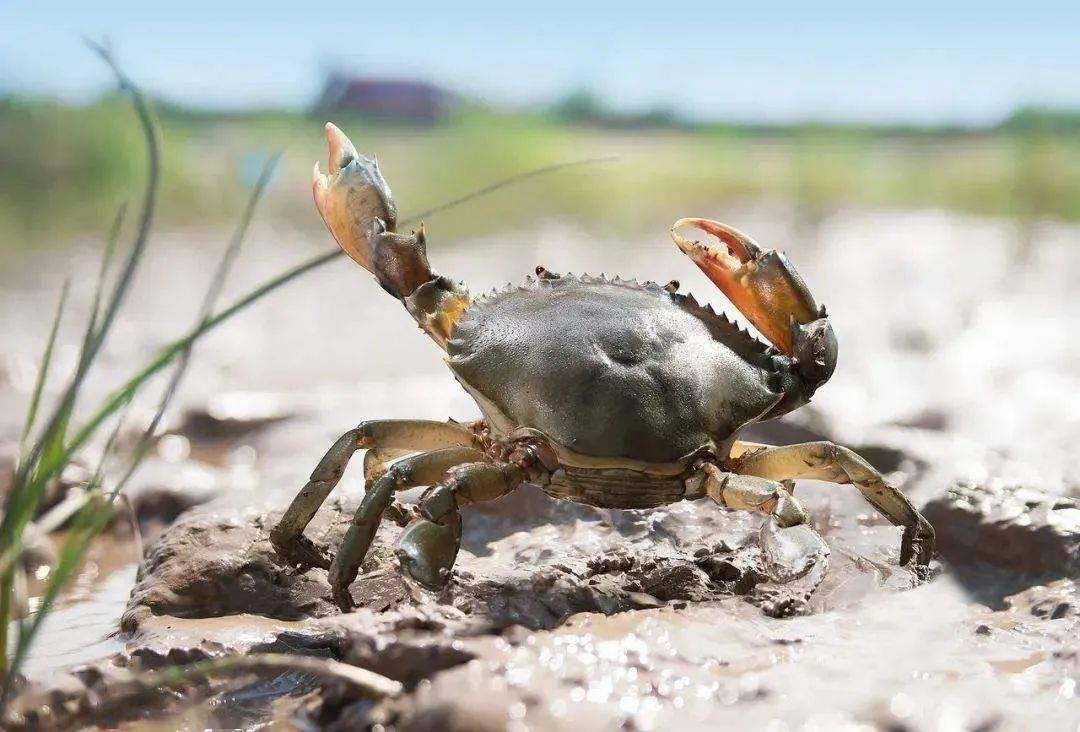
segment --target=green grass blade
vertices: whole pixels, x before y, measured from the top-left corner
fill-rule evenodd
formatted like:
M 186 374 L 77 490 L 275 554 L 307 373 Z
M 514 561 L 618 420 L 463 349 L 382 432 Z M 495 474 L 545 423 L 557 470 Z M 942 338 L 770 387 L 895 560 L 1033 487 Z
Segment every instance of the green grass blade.
M 38 608 L 31 619 L 21 624 L 15 652 L 11 660 L 0 697 L 6 700 L 11 691 L 10 684 L 16 677 L 43 622 L 51 611 L 60 592 L 77 570 L 91 542 L 107 524 L 112 514 L 113 506 L 101 496 L 98 487 L 92 487 L 97 492 L 75 516 L 41 596 Z
M 127 205 L 125 202 L 118 210 L 115 216 L 107 238 L 96 282 L 86 329 L 85 330 L 79 358 L 80 364 L 86 359 L 90 346 L 96 332 L 98 323 L 101 313 L 101 300 L 105 288 L 105 284 L 126 214 Z
M 536 168 L 518 173 L 499 180 L 456 198 L 412 215 L 403 220 L 399 221 L 399 226 L 406 226 L 476 199 L 490 194 L 504 188 L 512 186 L 532 178 L 571 168 L 614 161 L 618 159 L 618 156 L 605 156 L 553 164 Z
M 130 285 L 148 241 L 156 203 L 160 176 L 160 146 L 157 130 L 146 102 L 140 90 L 118 67 L 109 52 L 102 47 L 91 45 L 112 69 L 121 88 L 130 94 L 147 144 L 148 156 L 148 177 L 135 241 L 107 304 L 101 321 L 81 356 L 75 372 L 40 434 L 17 471 L 5 503 L 5 510 L 0 525 L 0 549 L 5 555 L 19 543 L 23 530 L 37 509 L 46 484 L 70 459 L 71 451 L 61 450 L 42 459 L 48 446 L 57 444 L 57 434 L 63 439 L 66 423 L 72 413 L 81 385 L 90 366 L 100 349 Z
M 152 444 L 158 425 L 177 390 L 187 367 L 194 340 L 190 340 L 179 354 L 177 365 L 172 378 L 164 391 L 154 416 L 138 443 L 126 472 L 102 501 L 101 495 L 89 502 L 78 513 L 44 589 L 38 611 L 32 621 L 21 625 L 17 648 L 8 673 L 8 679 L 16 675 L 43 623 L 63 587 L 71 578 L 90 543 L 105 526 L 111 515 L 111 505 L 134 473 Z M 257 207 L 272 177 L 280 156 L 275 155 L 265 165 L 244 210 L 239 224 L 216 269 L 202 301 L 196 323 L 196 328 L 204 323 L 218 298 L 242 245 Z M 110 452 L 120 428 L 121 421 L 117 424 L 104 449 L 102 459 L 90 484 L 89 491 L 98 491 L 102 483 L 105 459 Z M 43 463 L 48 464 L 67 462 L 62 456 L 46 452 Z M 8 695 L 5 687 L 3 699 Z
M 198 661 L 181 666 L 174 666 L 140 672 L 131 672 L 127 677 L 114 680 L 105 693 L 95 698 L 92 715 L 77 718 L 82 724 L 91 724 L 97 720 L 115 720 L 117 712 L 125 719 L 131 711 L 145 708 L 155 696 L 198 680 L 207 680 L 226 675 L 260 673 L 300 673 L 336 684 L 343 684 L 352 695 L 371 700 L 399 697 L 405 689 L 400 682 L 363 668 L 329 658 L 282 653 L 250 653 L 243 655 L 235 655 Z
M 195 327 L 202 325 L 211 314 L 245 239 L 259 202 L 265 193 L 280 159 L 280 154 L 275 154 L 264 165 L 241 216 L 239 223 L 216 269 L 201 303 Z M 186 371 L 194 343 L 193 339 L 180 351 L 174 372 L 162 395 L 155 413 L 135 448 L 127 471 L 114 487 L 108 500 L 115 500 L 137 469 L 156 436 L 158 426 L 174 396 Z
M 160 174 L 160 143 L 158 131 L 148 104 L 141 91 L 118 65 L 110 51 L 103 46 L 89 41 L 88 46 L 99 55 L 112 71 L 121 89 L 130 95 L 147 144 L 148 162 L 148 176 L 133 246 L 121 271 L 107 304 L 99 325 L 84 360 L 86 367 L 93 360 L 105 339 L 128 291 L 149 240 L 156 208 Z
M 60 592 L 74 574 L 93 539 L 104 529 L 112 515 L 111 501 L 103 498 L 101 490 L 104 479 L 105 464 L 115 445 L 124 423 L 124 416 L 122 413 L 103 448 L 100 460 L 87 486 L 88 500 L 77 512 L 43 590 L 38 608 L 32 619 L 21 623 L 15 653 L 12 658 L 0 694 L 0 699 L 7 699 L 10 692 L 10 681 L 16 677 L 43 622 L 51 611 Z
M 23 428 L 20 440 L 20 465 L 25 459 L 25 450 L 26 444 L 36 419 L 40 401 L 50 368 L 56 339 L 69 291 L 70 281 L 66 280 L 62 286 L 61 293 L 41 360 Z

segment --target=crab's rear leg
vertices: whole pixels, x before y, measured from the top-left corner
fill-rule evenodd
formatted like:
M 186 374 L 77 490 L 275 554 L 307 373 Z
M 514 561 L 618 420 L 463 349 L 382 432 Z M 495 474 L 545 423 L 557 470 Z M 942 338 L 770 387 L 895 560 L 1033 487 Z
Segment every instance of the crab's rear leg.
M 462 505 L 495 499 L 513 490 L 527 478 L 527 469 L 519 462 L 485 462 L 479 453 L 452 460 L 451 449 L 407 458 L 394 464 L 370 486 L 330 568 L 329 577 L 335 602 L 346 612 L 354 606 L 348 587 L 355 578 L 373 540 L 382 514 L 389 505 L 394 491 L 412 485 L 431 485 L 419 501 L 420 518 L 413 521 L 400 537 L 398 553 L 403 571 L 424 586 L 435 590 L 447 583 L 460 546 L 461 522 L 458 510 Z
M 734 452 L 744 453 L 734 460 L 733 470 L 741 474 L 777 480 L 814 479 L 853 485 L 861 492 L 865 499 L 892 523 L 904 529 L 899 560 L 902 566 L 912 562 L 918 572 L 923 573 L 934 552 L 935 534 L 933 527 L 901 492 L 889 484 L 879 472 L 852 450 L 826 441 L 820 441 L 748 451 L 737 443 Z
M 354 453 L 360 449 L 372 448 L 384 451 L 400 451 L 415 452 L 450 447 L 471 447 L 476 445 L 476 435 L 463 425 L 421 420 L 373 420 L 364 422 L 340 437 L 319 462 L 306 485 L 301 489 L 270 534 L 270 540 L 276 551 L 287 560 L 299 564 L 329 568 L 330 560 L 326 548 L 305 537 L 303 532 L 329 494 L 338 483 Z

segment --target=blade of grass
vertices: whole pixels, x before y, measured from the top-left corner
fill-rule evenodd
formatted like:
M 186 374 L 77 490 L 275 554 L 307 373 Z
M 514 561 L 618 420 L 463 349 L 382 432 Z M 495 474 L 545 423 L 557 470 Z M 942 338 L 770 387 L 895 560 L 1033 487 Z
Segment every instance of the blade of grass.
M 65 280 L 61 292 L 46 344 L 40 363 L 19 444 L 20 465 L 25 459 L 25 449 L 27 441 L 36 419 L 42 393 L 52 361 L 52 357 L 56 339 L 69 291 L 70 280 Z
M 198 661 L 181 666 L 176 666 L 141 672 L 129 671 L 127 677 L 116 680 L 96 695 L 91 718 L 79 717 L 80 724 L 92 723 L 93 719 L 107 719 L 114 721 L 111 716 L 124 709 L 143 709 L 150 695 L 156 695 L 191 683 L 229 674 L 261 672 L 282 673 L 301 673 L 329 681 L 344 684 L 354 695 L 371 700 L 399 697 L 405 689 L 402 683 L 369 670 L 333 659 L 281 653 L 252 653 Z
M 399 226 L 407 226 L 428 217 L 456 207 L 499 190 L 522 182 L 532 178 L 571 168 L 614 161 L 619 156 L 604 156 L 599 157 L 553 164 L 521 172 L 499 180 L 456 198 L 412 215 L 399 222 Z
M 0 623 L 3 623 L 0 627 L 0 676 L 5 686 L 15 682 L 15 675 L 8 672 L 8 633 L 10 624 L 9 619 L 13 614 L 15 572 L 10 570 L 0 575 Z M 0 709 L 4 705 L 0 704 Z
M 100 324 L 83 359 L 85 368 L 93 360 L 105 339 L 129 289 L 148 242 L 156 209 L 158 188 L 160 177 L 160 142 L 157 128 L 148 104 L 139 88 L 121 69 L 109 49 L 92 41 L 87 41 L 88 46 L 110 67 L 121 89 L 129 94 L 146 140 L 148 156 L 148 178 L 138 222 L 134 243 L 105 308 Z
M 217 268 L 201 304 L 196 327 L 205 321 L 221 291 L 246 235 L 258 203 L 270 181 L 280 156 L 275 155 L 265 165 L 242 215 L 240 222 Z M 190 340 L 181 353 L 173 376 L 165 389 L 154 416 L 138 442 L 126 473 L 114 486 L 107 498 L 108 503 L 112 503 L 138 467 L 152 443 L 161 420 L 179 385 L 188 364 L 194 340 Z M 85 536 L 72 534 L 72 538 L 85 542 L 93 538 L 92 526 L 105 526 L 92 523 Z M 17 671 L 22 655 L 16 657 L 11 672 Z M 31 626 L 32 630 L 24 643 L 29 643 L 36 632 L 36 626 Z M 66 577 L 62 572 L 54 572 L 51 577 Z M 115 432 L 105 450 L 106 455 L 115 437 Z M 19 650 L 24 648 L 23 636 L 20 636 Z M 58 456 L 56 460 L 63 463 L 67 460 Z M 14 555 L 10 558 L 4 557 L 10 561 L 14 561 Z
M 65 280 L 39 367 L 19 445 L 19 466 L 26 461 L 26 443 L 35 421 L 42 393 L 52 361 L 52 357 L 59 326 L 61 321 L 69 290 L 70 280 Z M 15 568 L 4 565 L 0 570 L 0 668 L 5 684 L 13 677 L 8 664 L 8 640 L 9 620 L 13 613 Z
M 61 589 L 71 578 L 80 565 L 92 540 L 107 524 L 112 512 L 112 505 L 100 494 L 100 486 L 94 486 L 88 501 L 73 519 L 61 549 L 56 563 L 51 570 L 37 609 L 32 618 L 21 624 L 15 651 L 8 668 L 0 698 L 6 702 L 12 690 L 12 685 L 42 624 L 51 611 Z
M 92 301 L 89 315 L 83 338 L 78 361 L 78 368 L 89 368 L 96 335 L 96 325 L 99 315 L 101 298 L 110 263 L 115 249 L 126 206 L 122 206 L 115 217 L 105 247 Z M 47 464 L 54 462 L 62 451 L 75 404 L 73 399 L 58 422 L 43 450 L 41 460 Z
M 122 421 L 118 423 L 105 447 L 98 469 L 87 490 L 90 499 L 76 515 L 73 527 L 66 539 L 58 561 L 49 576 L 38 611 L 33 621 L 21 627 L 15 655 L 11 663 L 7 678 L 15 678 L 44 620 L 63 587 L 71 577 L 91 542 L 106 525 L 112 513 L 112 504 L 140 465 L 153 442 L 160 422 L 179 386 L 190 360 L 193 339 L 180 353 L 173 375 L 164 391 L 154 415 L 134 449 L 127 471 L 106 496 L 100 494 L 105 460 L 112 448 Z M 237 228 L 217 267 L 201 303 L 196 322 L 196 328 L 205 321 L 219 296 L 248 231 L 256 209 L 272 177 L 280 156 L 276 155 L 267 161 L 244 210 Z M 6 683 L 1 698 L 7 699 L 8 689 Z
M 21 552 L 24 532 L 41 502 L 47 482 L 66 464 L 70 454 L 62 449 L 50 451 L 50 446 L 62 445 L 68 422 L 85 375 L 104 341 L 134 274 L 147 242 L 155 208 L 158 189 L 160 156 L 157 132 L 147 105 L 137 87 L 122 73 L 106 50 L 98 46 L 97 51 L 111 67 L 122 89 L 130 93 L 147 144 L 148 154 L 148 177 L 143 199 L 140 223 L 134 244 L 111 296 L 100 325 L 94 318 L 95 328 L 91 337 L 86 338 L 76 369 L 37 438 L 21 459 L 4 502 L 3 515 L 0 520 L 0 625 L 0 667 L 5 684 L 10 684 L 14 677 L 7 664 L 7 631 L 13 608 L 13 591 L 16 568 L 13 564 Z
M 99 45 L 90 43 L 91 47 L 111 68 L 121 89 L 129 92 L 147 144 L 148 158 L 148 177 L 134 243 L 107 304 L 101 321 L 82 353 L 74 374 L 42 431 L 17 471 L 5 502 L 5 511 L 0 523 L 0 547 L 6 555 L 14 551 L 25 527 L 36 511 L 47 483 L 70 459 L 70 451 L 62 450 L 43 459 L 47 446 L 57 444 L 58 433 L 61 440 L 85 375 L 98 352 L 124 299 L 147 244 L 155 210 L 160 176 L 160 146 L 156 127 L 141 91 L 120 69 L 108 50 Z
M 280 159 L 280 154 L 274 154 L 265 164 L 244 209 L 237 227 L 217 267 L 201 302 L 195 327 L 202 325 L 210 315 L 217 301 L 247 234 L 256 209 L 266 190 Z M 127 471 L 114 487 L 108 500 L 113 501 L 132 477 L 156 437 L 157 429 L 182 380 L 187 368 L 195 341 L 191 340 L 180 353 L 173 374 L 163 393 L 154 416 L 143 433 L 135 449 Z
M 86 553 L 90 543 L 107 524 L 112 514 L 112 503 L 102 495 L 101 487 L 103 483 L 105 464 L 113 449 L 125 418 L 121 414 L 104 447 L 96 469 L 86 489 L 88 500 L 75 515 L 56 562 L 51 570 L 42 593 L 38 607 L 33 617 L 29 621 L 21 623 L 15 653 L 11 660 L 0 694 L 0 699 L 6 700 L 10 694 L 12 681 L 16 678 L 34 640 L 60 593 L 77 569 Z
M 123 203 L 118 210 L 115 216 L 107 239 L 95 285 L 95 291 L 91 302 L 90 313 L 81 348 L 79 361 L 82 362 L 85 358 L 97 328 L 97 324 L 101 314 L 101 301 L 108 273 L 126 214 L 127 204 Z
M 142 674 L 133 680 L 143 689 L 158 689 L 184 682 L 194 676 L 207 676 L 236 671 L 285 671 L 300 672 L 332 680 L 345 682 L 352 690 L 368 698 L 376 699 L 399 696 L 404 688 L 400 682 L 363 668 L 332 659 L 277 653 L 255 653 L 196 662 L 181 667 L 167 668 Z

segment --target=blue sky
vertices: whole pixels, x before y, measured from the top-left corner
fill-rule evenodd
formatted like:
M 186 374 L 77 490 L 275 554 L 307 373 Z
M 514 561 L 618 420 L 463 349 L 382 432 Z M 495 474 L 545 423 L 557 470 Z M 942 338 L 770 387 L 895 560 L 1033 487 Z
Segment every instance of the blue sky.
M 994 8 L 991 3 L 893 3 L 742 3 L 727 8 L 721 3 L 654 2 L 637 11 L 628 3 L 549 2 L 511 3 L 432 3 L 340 1 L 261 3 L 195 0 L 173 3 L 104 0 L 89 2 L 8 1 L 0 11 L 0 89 L 80 100 L 91 98 L 109 85 L 108 75 L 81 43 L 82 36 L 109 37 L 132 76 L 154 92 L 180 102 L 209 107 L 305 106 L 313 100 L 325 70 L 341 68 L 364 73 L 425 78 L 500 105 L 540 105 L 577 88 L 589 88 L 614 107 L 631 110 L 665 104 L 691 117 L 773 121 L 814 118 L 855 120 L 976 123 L 994 121 L 1023 103 L 1080 108 L 1080 3 L 1016 3 L 1012 9 Z

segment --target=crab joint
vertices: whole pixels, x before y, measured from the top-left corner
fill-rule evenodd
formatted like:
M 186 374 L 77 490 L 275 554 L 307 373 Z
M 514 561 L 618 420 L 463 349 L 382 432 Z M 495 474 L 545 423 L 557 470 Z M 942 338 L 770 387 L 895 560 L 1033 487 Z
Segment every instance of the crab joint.
M 708 466 L 706 470 L 705 491 L 713 500 L 732 509 L 758 511 L 772 515 L 781 527 L 788 527 L 808 522 L 808 518 L 804 510 L 789 492 L 778 482 L 757 477 L 722 472 L 714 466 Z
M 684 218 L 675 222 L 671 230 L 673 240 L 683 253 L 690 257 L 706 275 L 756 328 L 774 345 L 788 355 L 793 355 L 797 326 L 809 324 L 823 316 L 805 283 L 783 253 L 762 248 L 752 238 L 733 227 L 711 220 L 699 218 Z M 722 246 L 716 246 L 683 237 L 677 230 L 687 226 L 696 228 L 716 238 Z

